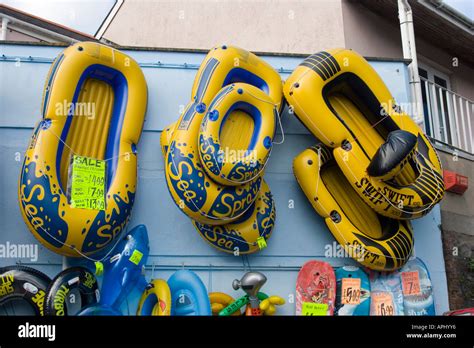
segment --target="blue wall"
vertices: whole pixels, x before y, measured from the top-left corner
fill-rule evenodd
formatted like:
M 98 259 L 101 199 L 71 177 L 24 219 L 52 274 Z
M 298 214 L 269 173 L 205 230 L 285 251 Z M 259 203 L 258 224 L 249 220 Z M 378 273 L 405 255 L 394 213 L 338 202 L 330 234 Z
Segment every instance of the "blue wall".
M 128 51 L 142 65 L 148 84 L 149 101 L 144 131 L 139 146 L 139 178 L 137 198 L 129 228 L 141 223 L 148 227 L 151 249 L 148 265 L 147 278 L 153 277 L 167 279 L 175 270 L 182 267 L 196 271 L 210 291 L 222 291 L 237 297 L 242 294 L 233 290 L 231 286 L 233 278 L 240 278 L 246 270 L 261 270 L 269 280 L 262 290 L 267 293 L 279 295 L 287 299 L 293 294 L 298 270 L 306 260 L 317 259 L 328 261 L 335 267 L 355 263 L 349 258 L 324 258 L 325 246 L 335 241 L 321 218 L 315 213 L 293 177 L 292 160 L 302 150 L 316 142 L 294 117 L 286 113 L 282 116 L 285 133 L 285 144 L 275 146 L 265 174 L 275 199 L 277 210 L 277 222 L 267 249 L 247 257 L 237 257 L 224 254 L 210 247 L 195 231 L 189 219 L 184 216 L 174 204 L 166 188 L 159 139 L 161 130 L 179 117 L 180 109 L 188 103 L 197 65 L 203 60 L 205 54 L 176 52 Z M 17 181 L 21 166 L 21 160 L 34 125 L 40 118 L 40 106 L 44 82 L 51 61 L 62 48 L 40 46 L 0 45 L 0 190 L 2 198 L 0 202 L 0 243 L 37 243 L 23 222 L 17 203 Z M 448 310 L 447 286 L 441 240 L 439 207 L 435 207 L 429 215 L 414 222 L 416 255 L 424 260 L 430 270 L 434 285 L 436 308 L 438 314 Z M 409 102 L 407 70 L 403 62 L 370 61 L 382 77 L 399 103 Z M 63 259 L 40 246 L 39 259 L 33 265 L 29 260 L 0 259 L 0 266 L 12 264 L 18 261 L 40 269 L 52 277 L 62 268 Z M 281 69 L 283 80 L 303 59 L 291 57 L 264 57 L 274 68 Z M 278 313 L 294 315 L 294 304 L 287 302 Z M 129 298 L 127 311 L 134 312 L 138 294 L 134 293 Z M 15 61 L 15 57 L 34 57 L 29 61 Z M 158 67 L 158 61 L 169 67 Z M 294 201 L 294 208 L 289 207 L 290 200 Z M 173 69 L 167 64 L 177 64 Z

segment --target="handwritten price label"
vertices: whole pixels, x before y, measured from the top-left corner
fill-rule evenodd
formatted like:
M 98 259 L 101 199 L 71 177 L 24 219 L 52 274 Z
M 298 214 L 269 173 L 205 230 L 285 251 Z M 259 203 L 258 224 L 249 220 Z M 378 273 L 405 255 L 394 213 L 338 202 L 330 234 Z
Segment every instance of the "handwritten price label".
M 303 316 L 326 316 L 328 312 L 328 304 L 323 303 L 303 302 L 302 305 L 302 312 L 301 312 Z
M 394 306 L 391 294 L 387 292 L 381 292 L 377 293 L 373 293 L 372 296 L 373 306 L 375 306 L 375 314 L 378 316 L 393 316 L 394 314 Z
M 402 283 L 403 295 L 418 295 L 421 293 L 419 275 L 418 271 L 410 271 L 408 272 L 403 272 L 401 273 Z
M 360 304 L 360 298 L 361 278 L 342 278 L 341 303 L 344 304 L 356 305 Z
M 74 208 L 97 210 L 105 210 L 105 172 L 106 162 L 102 160 L 74 155 L 73 159 L 71 193 L 71 206 Z
M 132 254 L 129 260 L 136 265 L 138 265 L 140 262 L 143 256 L 143 253 L 135 249 Z

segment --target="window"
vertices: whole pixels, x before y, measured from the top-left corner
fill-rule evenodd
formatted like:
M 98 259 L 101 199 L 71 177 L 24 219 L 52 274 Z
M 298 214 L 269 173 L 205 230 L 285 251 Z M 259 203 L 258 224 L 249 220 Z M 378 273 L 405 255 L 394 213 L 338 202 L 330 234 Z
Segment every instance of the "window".
M 471 154 L 474 153 L 474 139 L 471 121 L 474 115 L 474 103 L 470 100 L 451 91 L 451 82 L 448 75 L 420 62 L 419 72 L 421 83 L 425 128 L 427 135 L 436 140 L 460 149 Z

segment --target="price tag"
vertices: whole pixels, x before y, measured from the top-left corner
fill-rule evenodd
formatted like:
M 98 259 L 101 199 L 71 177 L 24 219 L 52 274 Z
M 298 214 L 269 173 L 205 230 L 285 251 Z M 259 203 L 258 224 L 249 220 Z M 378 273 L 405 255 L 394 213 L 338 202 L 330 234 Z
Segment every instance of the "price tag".
M 98 261 L 96 261 L 95 264 L 95 274 L 99 276 L 103 274 L 104 267 L 102 262 Z
M 135 249 L 129 259 L 130 261 L 136 265 L 138 265 L 142 258 L 143 257 L 143 253 Z
M 408 272 L 403 272 L 401 273 L 402 283 L 403 295 L 418 295 L 421 293 L 419 275 L 418 271 L 410 271 Z
M 105 210 L 105 170 L 106 162 L 103 160 L 74 155 L 73 157 L 71 183 L 71 206 L 74 208 L 97 210 Z
M 387 292 L 378 292 L 372 294 L 372 300 L 373 304 L 371 305 L 375 306 L 375 314 L 378 316 L 393 316 L 394 314 L 394 306 L 391 294 Z
M 342 278 L 341 301 L 342 304 L 347 304 L 356 305 L 360 304 L 360 296 L 361 278 Z
M 267 247 L 266 241 L 264 237 L 258 237 L 257 240 L 257 244 L 260 250 L 261 250 Z
M 328 312 L 328 304 L 323 303 L 303 302 L 302 305 L 302 315 L 305 316 L 326 316 Z

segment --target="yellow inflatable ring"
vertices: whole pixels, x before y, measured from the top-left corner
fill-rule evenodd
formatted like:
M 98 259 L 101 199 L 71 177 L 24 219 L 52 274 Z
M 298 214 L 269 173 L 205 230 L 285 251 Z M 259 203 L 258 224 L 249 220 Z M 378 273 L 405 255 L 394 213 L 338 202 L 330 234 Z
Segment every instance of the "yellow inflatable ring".
M 366 267 L 376 270 L 394 270 L 403 266 L 411 255 L 413 247 L 413 234 L 411 225 L 409 221 L 391 219 L 378 214 L 368 206 L 353 188 L 345 177 L 335 161 L 330 149 L 321 144 L 305 150 L 294 159 L 293 166 L 295 176 L 301 188 L 317 213 L 324 218 L 327 225 L 335 238 L 344 248 L 349 255 Z
M 250 208 L 246 211 L 244 215 L 237 220 L 224 225 L 208 225 L 194 221 L 192 222 L 202 238 L 212 246 L 222 251 L 229 253 L 248 254 L 256 252 L 260 249 L 257 243 L 257 238 L 262 237 L 266 240 L 270 238 L 275 222 L 276 217 L 275 206 L 273 198 L 269 188 L 264 179 L 257 197 L 257 198 Z
M 258 88 L 248 84 L 236 83 L 226 89 L 226 94 L 219 93 L 220 97 L 214 99 L 202 123 L 199 138 L 200 157 L 207 174 L 215 181 L 224 185 L 238 185 L 253 180 L 261 174 L 269 156 L 276 128 L 276 114 L 277 110 L 273 102 L 267 94 Z M 220 139 L 224 123 L 228 120 L 228 115 L 237 110 L 243 111 L 253 118 L 254 129 L 247 149 L 237 151 L 222 147 Z
M 225 293 L 219 292 L 212 292 L 210 293 L 209 294 L 209 298 L 211 305 L 212 314 L 216 316 L 220 313 L 219 312 L 228 306 L 236 300 L 231 296 Z M 237 316 L 241 315 L 241 311 L 239 310 L 240 311 L 236 311 L 231 315 L 233 316 Z
M 296 68 L 284 85 L 285 97 L 299 119 L 309 130 L 315 136 L 327 146 L 333 148 L 334 157 L 346 177 L 353 187 L 369 206 L 382 215 L 398 219 L 409 219 L 418 218 L 428 213 L 443 197 L 444 189 L 441 164 L 435 149 L 419 127 L 395 102 L 384 82 L 366 60 L 355 52 L 344 49 L 332 49 L 312 55 Z M 368 173 L 368 168 L 377 152 L 388 140 L 389 134 L 401 130 L 410 133 L 418 140 L 414 156 L 405 158 L 402 162 L 392 164 L 393 172 L 388 171 L 386 176 L 371 177 Z
M 140 298 L 139 303 L 137 310 L 137 316 L 169 316 L 171 312 L 171 294 L 170 289 L 166 281 L 161 279 L 155 279 L 150 282 Z
M 137 174 L 137 155 L 136 146 L 141 134 L 147 103 L 147 88 L 145 78 L 138 64 L 128 56 L 117 50 L 97 43 L 83 42 L 71 46 L 62 52 L 54 61 L 48 75 L 43 97 L 42 120 L 35 129 L 25 154 L 18 187 L 19 203 L 23 218 L 29 229 L 40 242 L 52 251 L 67 256 L 77 256 L 94 253 L 109 245 L 120 233 L 127 224 L 135 197 Z M 106 160 L 106 210 L 75 209 L 70 206 L 67 195 L 69 163 L 73 154 Z M 93 112 L 87 113 L 89 106 Z
M 232 84 L 242 82 L 250 84 L 262 90 L 269 95 L 278 111 L 282 98 L 282 87 L 280 75 L 268 64 L 250 52 L 234 47 L 223 46 L 212 49 L 206 57 L 197 73 L 192 90 L 192 99 L 177 122 L 172 134 L 165 158 L 165 171 L 168 188 L 176 204 L 187 216 L 196 221 L 204 224 L 217 225 L 231 222 L 243 215 L 256 199 L 262 181 L 261 176 L 239 186 L 228 186 L 217 183 L 208 176 L 204 169 L 200 159 L 198 141 L 200 128 L 209 105 L 230 89 Z M 168 132 L 163 132 L 161 144 L 165 144 Z

